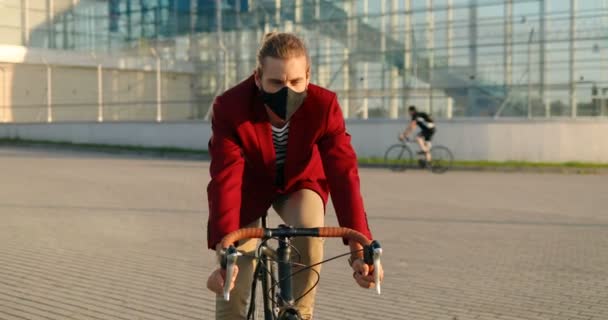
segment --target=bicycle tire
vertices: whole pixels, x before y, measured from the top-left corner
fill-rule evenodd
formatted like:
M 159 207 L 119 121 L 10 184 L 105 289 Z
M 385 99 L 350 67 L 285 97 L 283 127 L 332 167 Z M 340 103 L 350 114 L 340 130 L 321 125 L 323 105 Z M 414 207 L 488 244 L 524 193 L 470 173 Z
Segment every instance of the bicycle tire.
M 278 320 L 302 320 L 302 319 L 298 314 L 288 313 L 287 314 L 281 315 L 278 318 Z
M 258 262 L 254 271 L 254 276 L 251 287 L 250 300 L 247 310 L 247 320 L 276 320 L 275 308 L 276 310 L 275 300 L 270 298 L 274 296 L 275 288 L 272 284 L 273 281 L 276 281 L 276 277 L 274 273 L 273 263 L 265 255 L 261 255 L 258 259 Z
M 263 303 L 263 311 L 264 317 L 260 319 L 269 320 L 274 320 L 275 318 L 274 311 L 276 307 L 274 303 L 275 291 L 275 287 L 273 283 L 276 279 L 272 262 L 269 258 L 264 255 L 263 254 L 262 259 L 265 259 L 266 266 L 262 267 L 261 274 Z
M 433 146 L 430 151 L 432 157 L 430 169 L 433 173 L 444 173 L 450 169 L 451 169 L 453 161 L 453 155 L 451 151 L 447 147 L 441 146 Z
M 259 263 L 255 268 L 254 273 L 254 277 L 252 282 L 251 287 L 250 297 L 247 309 L 247 320 L 264 320 L 264 303 L 258 298 L 263 297 L 263 289 L 261 286 L 262 282 L 260 278 L 260 270 L 261 266 Z
M 404 171 L 413 164 L 413 153 L 407 145 L 403 144 L 394 144 L 387 149 L 384 156 L 384 163 L 386 167 L 393 171 Z

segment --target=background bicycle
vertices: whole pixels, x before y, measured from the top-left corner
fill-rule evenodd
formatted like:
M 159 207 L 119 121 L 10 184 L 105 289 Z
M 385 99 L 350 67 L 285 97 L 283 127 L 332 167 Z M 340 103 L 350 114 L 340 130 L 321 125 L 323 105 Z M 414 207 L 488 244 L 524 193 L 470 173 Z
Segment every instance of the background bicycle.
M 384 162 L 387 167 L 395 171 L 403 171 L 407 169 L 417 168 L 416 167 L 429 169 L 432 173 L 444 173 L 452 167 L 453 159 L 453 154 L 447 147 L 440 145 L 432 145 L 430 151 L 432 161 L 429 163 L 425 160 L 424 153 L 420 150 L 415 141 L 407 139 L 405 140 L 390 146 L 386 151 L 384 157 Z M 414 149 L 409 144 L 417 145 Z

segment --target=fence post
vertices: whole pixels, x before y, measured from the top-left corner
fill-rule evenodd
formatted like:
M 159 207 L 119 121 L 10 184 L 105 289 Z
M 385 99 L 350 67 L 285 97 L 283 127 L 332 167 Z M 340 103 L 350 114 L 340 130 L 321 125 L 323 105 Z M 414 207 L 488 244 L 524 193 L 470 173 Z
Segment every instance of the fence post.
M 151 48 L 151 51 L 154 56 L 156 60 L 156 116 L 156 122 L 162 122 L 162 89 L 161 66 L 161 62 L 160 57 L 157 52 L 155 48 Z
M 103 72 L 102 65 L 99 61 L 97 67 L 97 81 L 98 103 L 98 122 L 103 122 L 104 117 L 103 108 Z
M 46 100 L 47 108 L 46 113 L 47 117 L 46 121 L 49 123 L 53 122 L 52 98 L 52 69 L 50 64 L 44 58 L 43 61 L 46 67 L 46 73 L 47 95 Z

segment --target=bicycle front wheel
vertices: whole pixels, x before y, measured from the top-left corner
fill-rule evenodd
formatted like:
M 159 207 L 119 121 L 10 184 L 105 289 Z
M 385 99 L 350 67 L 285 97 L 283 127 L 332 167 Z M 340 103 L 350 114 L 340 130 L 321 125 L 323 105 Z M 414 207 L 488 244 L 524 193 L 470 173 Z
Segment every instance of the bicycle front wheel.
M 395 144 L 388 148 L 386 152 L 385 151 L 384 162 L 385 166 L 394 171 L 403 171 L 407 169 L 413 162 L 413 154 L 411 150 L 407 146 L 403 144 Z
M 276 282 L 273 262 L 266 255 L 261 254 L 257 262 L 251 287 L 251 292 L 247 316 L 246 320 L 276 320 L 275 309 L 275 288 L 274 283 Z
M 431 147 L 430 153 L 432 158 L 430 168 L 432 172 L 437 173 L 444 173 L 452 167 L 453 157 L 452 153 L 448 148 L 441 146 Z

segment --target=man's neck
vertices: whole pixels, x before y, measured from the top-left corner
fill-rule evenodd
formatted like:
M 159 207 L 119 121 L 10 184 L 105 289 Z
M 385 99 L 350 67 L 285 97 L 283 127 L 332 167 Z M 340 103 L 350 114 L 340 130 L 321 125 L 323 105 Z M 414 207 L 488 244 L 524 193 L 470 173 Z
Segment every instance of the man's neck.
M 284 127 L 286 125 L 287 121 L 282 119 L 278 116 L 267 106 L 265 106 L 266 111 L 268 115 L 271 125 L 275 127 L 280 128 Z

